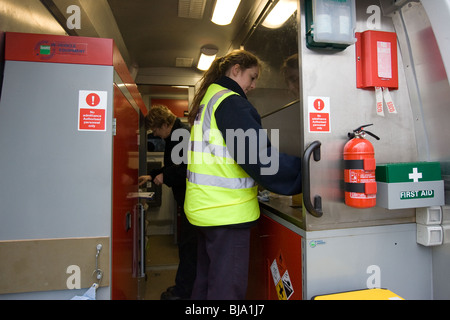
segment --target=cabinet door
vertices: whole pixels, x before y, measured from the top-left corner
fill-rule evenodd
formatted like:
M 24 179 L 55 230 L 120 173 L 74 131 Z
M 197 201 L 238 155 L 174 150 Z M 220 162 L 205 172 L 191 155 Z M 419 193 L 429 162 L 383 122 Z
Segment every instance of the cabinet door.
M 302 299 L 302 278 L 301 255 L 301 236 L 290 230 L 284 226 L 270 218 L 262 214 L 257 227 L 252 230 L 250 267 L 248 291 L 248 297 L 252 299 L 282 300 L 298 300 Z

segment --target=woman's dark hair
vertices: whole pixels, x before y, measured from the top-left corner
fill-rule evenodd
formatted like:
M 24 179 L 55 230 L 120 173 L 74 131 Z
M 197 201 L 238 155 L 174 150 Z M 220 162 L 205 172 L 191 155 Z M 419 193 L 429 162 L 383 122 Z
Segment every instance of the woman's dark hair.
M 261 63 L 255 55 L 245 50 L 235 50 L 225 56 L 220 58 L 216 58 L 210 67 L 205 73 L 201 79 L 201 84 L 199 89 L 195 95 L 188 118 L 190 124 L 193 125 L 196 117 L 199 110 L 200 104 L 209 86 L 227 73 L 233 66 L 237 64 L 243 69 L 247 69 L 256 66 L 261 67 Z

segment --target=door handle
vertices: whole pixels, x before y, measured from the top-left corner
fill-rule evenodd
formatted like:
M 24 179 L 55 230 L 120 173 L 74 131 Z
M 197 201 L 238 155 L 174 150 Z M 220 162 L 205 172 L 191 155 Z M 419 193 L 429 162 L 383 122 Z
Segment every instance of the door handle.
M 310 176 L 310 159 L 312 155 L 315 161 L 317 162 L 321 160 L 321 141 L 314 141 L 307 147 L 304 153 L 302 161 L 302 180 L 303 196 L 303 200 L 305 207 L 310 214 L 317 218 L 323 217 L 322 205 L 322 201 L 321 196 L 317 195 L 314 198 L 314 205 L 312 204 L 311 199 Z
M 132 227 L 132 214 L 129 212 L 127 212 L 125 216 L 125 231 L 128 232 Z
M 146 277 L 145 268 L 145 211 L 144 206 L 140 203 L 138 203 L 137 206 L 140 213 L 139 215 L 140 221 L 140 236 L 139 240 L 140 244 L 140 277 Z

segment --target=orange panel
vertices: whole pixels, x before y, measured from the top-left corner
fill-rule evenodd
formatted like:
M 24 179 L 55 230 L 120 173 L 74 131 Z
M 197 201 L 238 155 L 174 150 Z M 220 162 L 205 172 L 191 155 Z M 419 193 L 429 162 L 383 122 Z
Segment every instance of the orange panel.
M 114 138 L 113 179 L 113 219 L 112 254 L 112 299 L 136 299 L 138 294 L 138 283 L 136 278 L 138 263 L 138 245 L 136 241 L 139 230 L 138 225 L 138 221 L 134 208 L 137 203 L 137 198 L 127 198 L 129 193 L 134 193 L 138 191 L 138 167 L 131 164 L 139 162 L 131 156 L 138 154 L 137 136 L 137 132 L 139 125 L 139 116 L 117 86 L 114 86 L 114 116 L 117 120 L 117 133 Z
M 281 299 L 296 300 L 302 300 L 302 272 L 301 249 L 301 236 L 297 234 L 270 218 L 262 214 L 258 223 L 258 227 L 252 230 L 252 239 L 250 269 L 252 271 L 249 275 L 248 299 L 258 299 L 277 300 Z M 274 273 L 271 268 L 275 261 L 280 278 L 284 278 L 283 288 L 281 288 L 280 280 L 275 286 Z

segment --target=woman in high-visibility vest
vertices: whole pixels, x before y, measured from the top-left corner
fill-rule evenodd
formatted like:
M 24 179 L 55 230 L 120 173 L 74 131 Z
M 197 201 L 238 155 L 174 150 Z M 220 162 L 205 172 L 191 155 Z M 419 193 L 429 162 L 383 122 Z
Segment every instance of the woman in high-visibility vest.
M 244 299 L 246 294 L 249 262 L 250 230 L 259 218 L 259 206 L 257 198 L 257 184 L 275 193 L 287 195 L 293 195 L 301 192 L 301 158 L 279 153 L 276 147 L 272 145 L 262 127 L 259 114 L 247 99 L 246 93 L 255 88 L 261 69 L 261 64 L 256 56 L 246 50 L 236 50 L 221 58 L 217 58 L 203 77 L 201 85 L 194 99 L 188 120 L 192 126 L 188 157 L 185 209 L 187 219 L 199 229 L 198 247 L 197 274 L 191 299 Z

